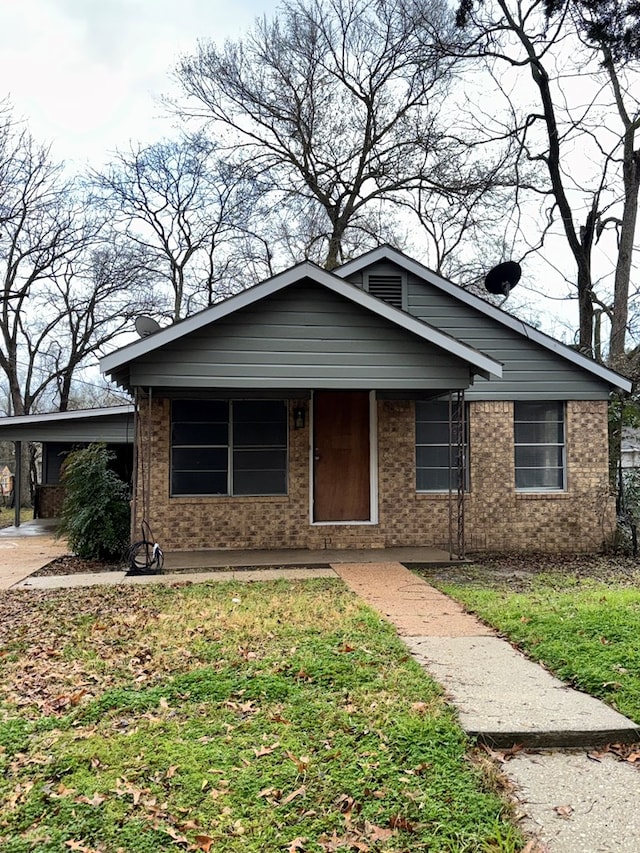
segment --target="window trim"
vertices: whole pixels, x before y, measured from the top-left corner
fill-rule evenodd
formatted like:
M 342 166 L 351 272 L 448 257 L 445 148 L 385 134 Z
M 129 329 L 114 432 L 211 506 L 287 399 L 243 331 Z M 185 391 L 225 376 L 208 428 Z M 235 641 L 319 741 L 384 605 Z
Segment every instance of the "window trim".
M 514 452 L 513 463 L 515 491 L 520 494 L 543 493 L 550 494 L 567 492 L 567 407 L 565 401 L 548 401 L 524 400 L 514 402 L 513 409 L 513 434 Z M 535 423 L 543 423 L 545 421 L 518 419 L 516 414 L 518 405 L 523 406 L 529 405 L 555 407 L 560 413 L 562 419 L 548 422 L 562 424 L 562 442 L 516 442 L 516 428 L 518 424 Z M 518 466 L 516 460 L 518 447 L 544 448 L 561 448 L 561 466 Z M 561 484 L 552 486 L 519 486 L 517 482 L 519 470 L 532 470 L 536 471 L 559 470 L 561 477 Z
M 169 424 L 169 497 L 173 499 L 192 498 L 204 499 L 215 498 L 237 498 L 241 499 L 262 498 L 284 498 L 289 494 L 289 401 L 283 398 L 243 398 L 215 399 L 227 404 L 227 439 L 226 444 L 205 445 L 201 444 L 188 445 L 183 443 L 179 445 L 174 445 L 173 437 L 174 407 L 176 403 L 191 402 L 199 402 L 191 399 L 177 399 L 171 401 Z M 234 403 L 278 403 L 282 404 L 285 430 L 285 445 L 270 445 L 256 446 L 260 449 L 284 451 L 284 491 L 277 492 L 236 493 L 234 489 L 235 482 L 234 471 L 234 454 L 236 450 L 248 450 L 246 446 L 240 445 L 236 449 L 234 441 L 234 425 L 235 421 Z M 199 447 L 226 448 L 226 492 L 174 492 L 174 463 L 173 459 L 174 449 L 195 449 Z

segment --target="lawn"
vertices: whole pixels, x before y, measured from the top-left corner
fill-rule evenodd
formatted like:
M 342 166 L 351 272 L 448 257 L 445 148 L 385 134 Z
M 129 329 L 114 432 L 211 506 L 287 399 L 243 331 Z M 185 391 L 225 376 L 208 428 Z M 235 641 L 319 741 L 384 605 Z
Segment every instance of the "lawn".
M 238 584 L 205 584 L 5 593 L 0 599 L 0 801 L 0 846 L 4 853 L 135 853 L 182 850 L 255 853 L 345 851 L 388 853 L 416 851 L 518 851 L 523 845 L 505 804 L 479 765 L 469 759 L 469 746 L 436 686 L 410 657 L 392 629 L 335 580 Z
M 0 506 L 0 527 L 10 527 L 15 521 L 15 509 L 12 507 L 4 506 Z M 20 511 L 20 521 L 28 521 L 33 518 L 33 510 L 29 507 L 23 507 Z
M 542 663 L 562 680 L 601 699 L 640 724 L 640 570 L 637 561 L 607 558 L 560 561 L 549 558 L 535 558 L 535 571 L 527 574 L 527 559 L 513 560 L 511 572 L 504 563 L 502 572 L 493 571 L 491 561 L 471 567 L 455 582 L 449 582 L 443 576 L 427 578 L 497 629 L 533 659 Z

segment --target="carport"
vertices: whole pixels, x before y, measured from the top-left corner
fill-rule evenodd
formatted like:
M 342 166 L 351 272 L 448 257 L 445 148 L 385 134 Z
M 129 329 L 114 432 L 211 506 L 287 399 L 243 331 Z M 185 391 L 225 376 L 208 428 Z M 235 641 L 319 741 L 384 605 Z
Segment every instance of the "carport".
M 39 442 L 43 445 L 41 486 L 57 486 L 61 459 L 63 455 L 80 446 L 98 442 L 104 443 L 124 459 L 131 459 L 129 470 L 133 470 L 132 462 L 134 441 L 134 405 L 111 407 L 9 417 L 0 419 L 0 441 L 13 441 L 15 451 L 15 479 L 14 494 L 20 497 L 25 474 L 22 463 L 23 442 Z M 15 511 L 15 526 L 19 528 L 21 521 L 21 502 L 19 498 L 14 501 Z

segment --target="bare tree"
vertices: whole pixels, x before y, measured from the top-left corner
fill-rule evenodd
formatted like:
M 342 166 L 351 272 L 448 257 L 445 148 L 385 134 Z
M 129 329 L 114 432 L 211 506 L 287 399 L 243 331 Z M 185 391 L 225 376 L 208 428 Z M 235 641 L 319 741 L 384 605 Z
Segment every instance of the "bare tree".
M 103 350 L 116 334 L 126 327 L 144 295 L 145 267 L 127 248 L 110 243 L 104 221 L 98 220 L 72 180 L 64 176 L 62 166 L 51 161 L 48 149 L 37 144 L 24 126 L 14 121 L 9 106 L 5 108 L 0 126 L 0 282 L 2 301 L 0 308 L 0 364 L 7 396 L 7 413 L 17 415 L 29 414 L 41 407 L 67 409 L 74 377 L 90 358 Z
M 439 172 L 448 157 L 438 119 L 446 94 L 452 60 L 445 58 L 439 42 L 452 27 L 446 3 L 441 0 L 393 0 L 383 3 L 372 0 L 288 0 L 274 18 L 258 20 L 244 40 L 226 42 L 222 48 L 203 42 L 195 55 L 183 59 L 176 73 L 188 100 L 179 106 L 182 115 L 202 120 L 211 127 L 230 157 L 250 168 L 279 209 L 315 225 L 304 241 L 304 253 L 332 268 L 349 256 L 349 232 L 357 232 L 352 244 L 360 246 L 380 202 L 413 185 L 439 185 Z
M 157 285 L 159 297 L 168 292 L 170 304 L 157 306 L 159 312 L 176 320 L 227 295 L 232 274 L 234 253 L 230 244 L 248 236 L 249 185 L 236 169 L 218 158 L 215 145 L 201 136 L 162 141 L 146 147 L 133 148 L 127 153 L 121 153 L 105 172 L 92 175 L 100 198 L 120 234 L 148 258 L 148 279 Z
M 520 163 L 539 164 L 539 175 L 527 188 L 544 203 L 543 230 L 551 234 L 558 223 L 575 265 L 575 284 L 579 309 L 579 346 L 583 352 L 604 358 L 600 345 L 600 319 L 605 316 L 611 322 L 607 356 L 613 365 L 621 366 L 625 348 L 640 174 L 640 149 L 636 138 L 640 127 L 640 100 L 638 94 L 638 43 L 632 35 L 639 15 L 615 17 L 632 3 L 603 3 L 585 0 L 461 0 L 457 20 L 471 39 L 465 46 L 466 57 L 481 57 L 489 62 L 496 78 L 517 79 L 517 98 L 510 97 L 504 126 L 496 132 L 497 122 L 493 126 L 493 138 L 509 136 L 518 142 Z M 597 250 L 603 247 L 610 228 L 615 234 L 598 261 Z M 607 288 L 608 272 L 613 273 L 614 287 Z M 614 15 L 602 17 L 603 9 Z
M 0 310 L 0 367 L 6 377 L 12 414 L 25 414 L 30 412 L 39 394 L 52 379 L 42 373 L 36 378 L 41 369 L 37 362 L 43 342 L 41 336 L 33 337 L 31 330 L 32 317 L 29 308 L 39 290 L 46 287 L 68 261 L 83 249 L 87 238 L 85 225 L 74 206 L 74 196 L 70 184 L 63 179 L 60 166 L 51 162 L 47 149 L 36 144 L 26 129 L 14 124 L 11 113 L 7 110 L 2 131 L 0 154 L 0 267 L 2 302 Z M 47 326 L 56 325 L 48 311 L 40 322 Z

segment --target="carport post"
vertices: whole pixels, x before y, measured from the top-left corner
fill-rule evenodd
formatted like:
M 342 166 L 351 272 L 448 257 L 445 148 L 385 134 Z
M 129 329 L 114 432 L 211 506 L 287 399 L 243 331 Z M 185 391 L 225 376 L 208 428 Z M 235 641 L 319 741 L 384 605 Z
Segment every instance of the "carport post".
M 22 459 L 22 441 L 14 441 L 15 453 L 15 466 L 14 489 L 14 525 L 19 528 L 21 521 L 21 516 L 20 509 L 21 501 Z

